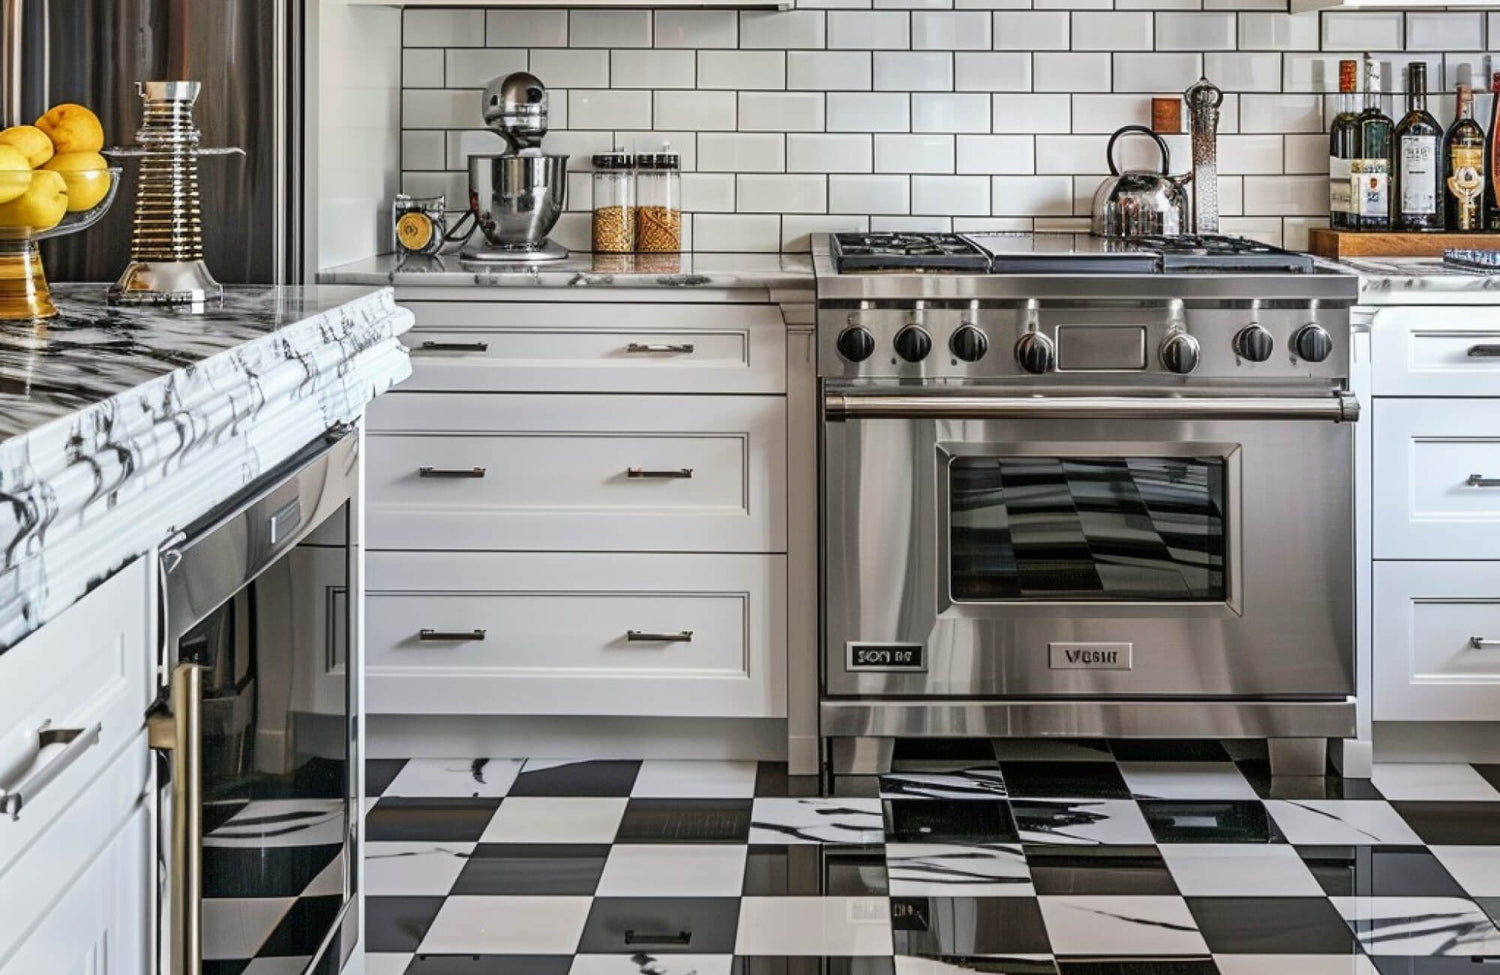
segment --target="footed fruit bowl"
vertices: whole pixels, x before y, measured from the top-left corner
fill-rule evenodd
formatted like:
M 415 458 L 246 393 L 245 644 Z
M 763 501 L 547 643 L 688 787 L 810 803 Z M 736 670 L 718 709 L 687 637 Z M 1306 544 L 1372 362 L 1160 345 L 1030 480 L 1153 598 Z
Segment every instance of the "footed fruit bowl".
M 43 240 L 83 231 L 103 217 L 114 201 L 122 170 L 114 166 L 105 169 L 0 171 L 0 321 L 31 321 L 55 317 L 58 312 L 51 299 L 38 243 Z

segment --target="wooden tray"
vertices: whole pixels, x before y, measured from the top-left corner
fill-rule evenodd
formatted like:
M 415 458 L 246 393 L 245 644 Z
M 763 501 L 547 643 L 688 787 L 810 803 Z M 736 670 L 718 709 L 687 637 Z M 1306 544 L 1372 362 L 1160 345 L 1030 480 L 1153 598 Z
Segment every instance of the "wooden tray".
M 1500 249 L 1500 232 L 1466 233 L 1415 233 L 1342 231 L 1325 228 L 1314 228 L 1309 231 L 1309 251 L 1315 255 L 1332 259 L 1355 257 L 1441 257 L 1446 249 L 1468 249 L 1485 250 Z

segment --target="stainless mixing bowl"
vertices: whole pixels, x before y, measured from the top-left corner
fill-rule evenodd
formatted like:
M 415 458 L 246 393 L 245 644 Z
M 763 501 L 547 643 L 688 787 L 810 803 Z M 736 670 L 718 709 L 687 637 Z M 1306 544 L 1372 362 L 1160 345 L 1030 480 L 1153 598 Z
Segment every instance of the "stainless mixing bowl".
M 545 154 L 496 154 L 469 156 L 470 204 L 477 214 L 481 232 L 488 243 L 498 247 L 522 247 L 540 244 L 556 223 L 565 206 L 567 155 Z

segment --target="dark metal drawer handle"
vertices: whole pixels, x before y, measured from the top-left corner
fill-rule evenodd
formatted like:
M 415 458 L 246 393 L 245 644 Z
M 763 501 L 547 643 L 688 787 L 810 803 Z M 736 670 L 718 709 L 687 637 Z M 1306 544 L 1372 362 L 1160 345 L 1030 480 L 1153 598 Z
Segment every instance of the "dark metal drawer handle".
M 681 631 L 673 633 L 628 630 L 626 635 L 627 641 L 634 642 L 691 642 L 693 635 L 693 631 Z
M 1476 650 L 1495 649 L 1500 648 L 1500 640 L 1488 639 L 1478 636 L 1471 636 L 1469 640 L 1469 648 Z
M 692 468 L 667 469 L 655 470 L 638 467 L 627 468 L 626 477 L 634 479 L 691 479 L 694 472 Z
M 420 350 L 437 351 L 476 352 L 486 352 L 490 345 L 486 342 L 449 342 L 423 341 L 420 346 Z
M 425 466 L 418 469 L 419 478 L 482 478 L 486 476 L 487 469 L 483 467 L 474 467 L 470 469 L 444 469 Z
M 1481 474 L 1470 474 L 1466 480 L 1467 485 L 1473 487 L 1500 487 L 1500 478 L 1488 478 Z
M 636 354 L 664 353 L 681 354 L 692 354 L 695 350 L 695 345 L 691 343 L 638 343 L 632 342 L 627 345 L 626 349 L 627 353 Z
M 422 641 L 444 641 L 453 642 L 484 641 L 488 630 L 477 628 L 471 631 L 441 631 L 430 629 L 423 629 L 419 631 L 418 638 Z
M 1468 350 L 1467 356 L 1473 358 L 1500 358 L 1500 345 L 1492 344 L 1479 344 L 1471 346 Z
M 671 934 L 638 933 L 632 929 L 625 932 L 624 941 L 625 945 L 646 944 L 690 945 L 692 933 L 688 931 L 683 931 Z

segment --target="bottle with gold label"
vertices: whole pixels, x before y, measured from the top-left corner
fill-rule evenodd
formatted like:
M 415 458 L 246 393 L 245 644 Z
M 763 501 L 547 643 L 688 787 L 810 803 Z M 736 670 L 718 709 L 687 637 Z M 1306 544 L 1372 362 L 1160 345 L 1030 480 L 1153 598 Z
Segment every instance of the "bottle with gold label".
M 441 196 L 422 198 L 415 198 L 405 194 L 397 194 L 393 206 L 393 228 L 396 251 L 401 254 L 435 255 L 440 251 L 445 240 L 445 197 Z
M 1444 137 L 1443 156 L 1445 169 L 1444 192 L 1447 229 L 1457 232 L 1473 232 L 1484 228 L 1485 161 L 1484 156 L 1485 139 L 1483 130 L 1472 117 L 1473 93 L 1469 86 L 1459 85 L 1458 89 L 1455 118 Z

